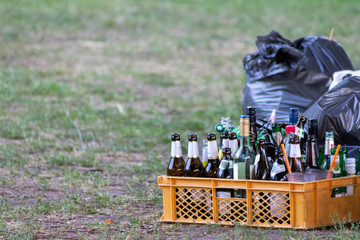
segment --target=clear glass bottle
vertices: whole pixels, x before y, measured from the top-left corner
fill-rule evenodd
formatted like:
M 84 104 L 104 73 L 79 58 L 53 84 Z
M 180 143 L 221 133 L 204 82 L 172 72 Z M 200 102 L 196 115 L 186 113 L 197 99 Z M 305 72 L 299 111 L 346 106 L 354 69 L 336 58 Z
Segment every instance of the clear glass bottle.
M 240 116 L 240 148 L 236 152 L 234 158 L 234 179 L 255 179 L 254 166 L 256 154 L 253 150 L 250 144 L 249 123 L 249 116 Z

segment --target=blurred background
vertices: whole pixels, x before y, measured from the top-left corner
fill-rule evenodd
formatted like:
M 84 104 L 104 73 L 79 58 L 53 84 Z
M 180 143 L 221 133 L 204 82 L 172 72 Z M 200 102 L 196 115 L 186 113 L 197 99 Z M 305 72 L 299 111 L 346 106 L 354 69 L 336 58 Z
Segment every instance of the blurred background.
M 186 153 L 186 134 L 195 131 L 202 139 L 219 122 L 222 116 L 230 116 L 236 124 L 241 113 L 241 97 L 245 76 L 242 61 L 244 55 L 256 51 L 256 37 L 277 29 L 286 39 L 294 40 L 305 36 L 322 35 L 328 37 L 334 27 L 333 40 L 341 44 L 351 59 L 355 69 L 360 68 L 359 22 L 360 6 L 357 1 L 314 0 L 294 1 L 227 1 L 204 0 L 190 1 L 139 1 L 135 0 L 103 1 L 90 0 L 68 1 L 0 1 L 0 232 L 0 236 L 17 239 L 24 238 L 48 239 L 53 237 L 95 239 L 111 237 L 118 239 L 140 239 L 145 232 L 150 238 L 218 238 L 236 237 L 236 227 L 227 229 L 211 226 L 166 225 L 158 223 L 162 210 L 162 195 L 155 178 L 165 172 L 170 152 L 170 132 L 182 133 L 183 153 Z M 248 229 L 246 234 L 260 238 L 269 232 L 276 238 L 283 233 L 266 230 L 258 232 Z M 328 236 L 325 230 L 315 234 Z M 104 222 L 110 219 L 115 223 Z

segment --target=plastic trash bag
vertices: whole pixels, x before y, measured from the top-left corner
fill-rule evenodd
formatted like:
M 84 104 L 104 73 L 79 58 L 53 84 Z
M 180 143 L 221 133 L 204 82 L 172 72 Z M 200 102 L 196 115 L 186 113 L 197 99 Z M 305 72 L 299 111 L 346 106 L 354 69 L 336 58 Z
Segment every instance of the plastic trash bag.
M 335 42 L 329 40 L 325 37 L 319 36 L 306 37 L 293 41 L 288 40 L 284 38 L 277 31 L 272 31 L 268 36 L 258 36 L 256 43 L 258 49 L 255 53 L 246 55 L 243 60 L 244 67 L 246 72 L 246 81 L 242 97 L 242 108 L 245 113 L 247 106 L 253 106 L 257 108 L 257 119 L 268 119 L 273 109 L 277 109 L 277 122 L 288 122 L 288 114 L 289 108 L 299 108 L 301 114 L 318 99 L 322 94 L 326 92 L 330 84 L 330 79 L 333 73 L 337 71 L 346 69 L 351 70 L 353 69 L 352 63 L 341 46 Z
M 351 76 L 349 77 L 345 77 L 344 80 L 339 83 L 330 90 L 324 94 L 306 111 L 302 114 L 309 119 L 314 118 L 318 120 L 318 139 L 320 143 L 324 142 L 326 131 L 334 131 L 335 144 L 348 145 L 360 145 L 360 77 L 356 76 Z

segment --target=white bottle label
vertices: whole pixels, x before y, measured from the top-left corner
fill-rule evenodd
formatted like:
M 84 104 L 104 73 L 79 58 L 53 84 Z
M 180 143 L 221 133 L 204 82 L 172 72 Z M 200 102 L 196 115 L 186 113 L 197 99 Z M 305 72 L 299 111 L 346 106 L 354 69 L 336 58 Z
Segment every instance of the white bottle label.
M 218 158 L 218 152 L 217 143 L 214 139 L 214 141 L 209 141 L 208 144 L 207 153 L 208 159 Z
M 224 170 L 228 168 L 229 162 L 228 160 L 221 160 L 221 162 L 219 166 L 219 169 Z
M 278 164 L 276 161 L 273 165 L 271 172 L 271 175 L 273 178 L 276 174 L 281 173 L 286 171 L 285 166 L 284 164 Z
M 260 160 L 260 154 L 257 154 L 255 158 L 254 166 L 255 165 L 257 165 Z
M 238 149 L 238 142 L 235 138 L 235 140 L 230 140 L 229 142 L 229 146 L 231 149 L 231 156 L 233 157 Z
M 199 157 L 199 150 L 198 143 L 195 141 L 191 142 L 193 143 L 193 152 L 192 156 L 195 158 Z
M 189 142 L 188 147 L 188 158 L 191 158 L 193 155 L 193 146 L 192 142 Z
M 171 143 L 171 157 L 175 157 L 176 155 L 176 143 L 177 142 L 173 141 Z
M 176 151 L 176 157 L 181 157 L 182 155 L 181 142 L 179 141 L 175 141 Z
M 289 157 L 296 158 L 301 157 L 301 155 L 300 144 L 290 144 L 290 150 Z
M 231 198 L 231 192 L 229 191 L 218 191 L 217 193 L 217 197 L 220 198 Z
M 229 140 L 227 139 L 223 139 L 222 142 L 222 148 L 229 147 Z

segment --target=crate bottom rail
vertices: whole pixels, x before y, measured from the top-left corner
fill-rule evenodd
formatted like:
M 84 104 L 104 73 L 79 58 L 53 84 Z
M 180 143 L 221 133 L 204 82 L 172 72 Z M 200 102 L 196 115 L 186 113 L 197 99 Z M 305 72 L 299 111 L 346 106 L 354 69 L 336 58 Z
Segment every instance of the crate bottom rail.
M 354 176 L 307 182 L 290 182 L 224 179 L 158 176 L 158 185 L 163 192 L 163 207 L 164 211 L 161 221 L 170 222 L 205 224 L 211 223 L 225 225 L 232 225 L 236 224 L 259 227 L 292 228 L 301 229 L 318 228 L 324 226 L 333 225 L 336 220 L 351 222 L 360 220 L 360 176 Z M 331 197 L 332 189 L 340 187 L 351 188 L 352 195 L 337 197 Z M 240 193 L 233 198 L 216 196 L 220 191 Z

